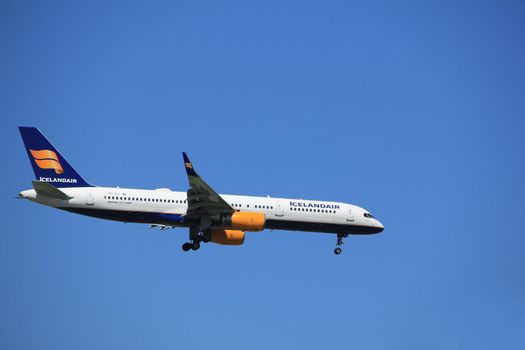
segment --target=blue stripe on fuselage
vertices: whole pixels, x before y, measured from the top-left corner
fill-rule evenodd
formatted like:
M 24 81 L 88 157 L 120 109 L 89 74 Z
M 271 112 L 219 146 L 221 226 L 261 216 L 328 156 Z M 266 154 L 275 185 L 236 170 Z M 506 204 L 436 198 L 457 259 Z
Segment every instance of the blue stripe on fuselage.
M 59 207 L 57 208 L 60 209 L 71 212 L 92 217 L 116 221 L 135 223 L 160 224 L 163 225 L 180 225 L 182 222 L 183 215 L 179 214 L 152 212 L 135 211 L 98 209 L 88 208 L 81 208 Z

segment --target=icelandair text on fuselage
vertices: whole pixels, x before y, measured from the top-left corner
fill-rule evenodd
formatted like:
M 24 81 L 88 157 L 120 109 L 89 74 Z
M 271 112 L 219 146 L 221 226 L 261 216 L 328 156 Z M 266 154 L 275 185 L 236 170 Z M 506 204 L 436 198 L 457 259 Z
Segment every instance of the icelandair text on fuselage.
M 39 180 L 45 182 L 51 182 L 68 183 L 77 183 L 77 179 L 60 178 L 56 178 L 40 177 Z
M 327 204 L 321 203 L 308 203 L 300 202 L 290 201 L 290 206 L 295 207 L 317 208 L 330 209 L 340 209 L 340 206 L 338 205 Z

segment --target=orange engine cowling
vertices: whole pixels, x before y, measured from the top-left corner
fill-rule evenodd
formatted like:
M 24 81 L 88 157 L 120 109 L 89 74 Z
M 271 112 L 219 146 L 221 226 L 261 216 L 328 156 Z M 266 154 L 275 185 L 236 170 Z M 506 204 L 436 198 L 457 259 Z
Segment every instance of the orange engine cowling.
M 245 232 L 238 230 L 210 230 L 210 242 L 225 245 L 242 245 L 244 241 L 245 237 Z
M 265 216 L 263 213 L 249 212 L 236 212 L 232 214 L 231 219 L 230 227 L 235 230 L 250 231 L 261 231 L 264 229 L 265 221 Z

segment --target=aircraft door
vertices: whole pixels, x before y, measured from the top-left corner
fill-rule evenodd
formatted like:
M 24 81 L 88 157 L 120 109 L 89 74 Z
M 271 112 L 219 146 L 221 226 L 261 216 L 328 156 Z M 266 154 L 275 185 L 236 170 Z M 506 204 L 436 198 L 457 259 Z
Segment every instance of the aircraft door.
M 284 211 L 282 206 L 279 202 L 279 204 L 277 204 L 275 215 L 276 216 L 280 217 L 284 216 Z
M 352 208 L 349 208 L 347 214 L 347 221 L 354 221 L 354 212 Z
M 90 206 L 94 205 L 94 197 L 93 193 L 88 193 L 86 199 L 86 205 Z

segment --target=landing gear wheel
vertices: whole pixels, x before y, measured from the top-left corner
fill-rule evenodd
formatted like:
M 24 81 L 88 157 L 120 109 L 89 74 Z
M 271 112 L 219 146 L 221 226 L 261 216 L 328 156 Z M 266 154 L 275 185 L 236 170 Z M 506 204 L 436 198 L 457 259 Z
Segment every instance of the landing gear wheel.
M 198 250 L 200 247 L 200 243 L 197 241 L 193 242 L 191 245 L 191 249 L 196 250 Z
M 191 249 L 192 249 L 192 244 L 190 243 L 184 243 L 182 246 L 183 251 L 187 252 L 188 251 Z
M 202 237 L 202 242 L 206 243 L 210 242 L 211 238 L 211 237 L 210 233 L 205 233 Z
M 337 246 L 334 250 L 335 255 L 337 255 L 341 254 L 342 250 L 342 249 L 338 247 Z

